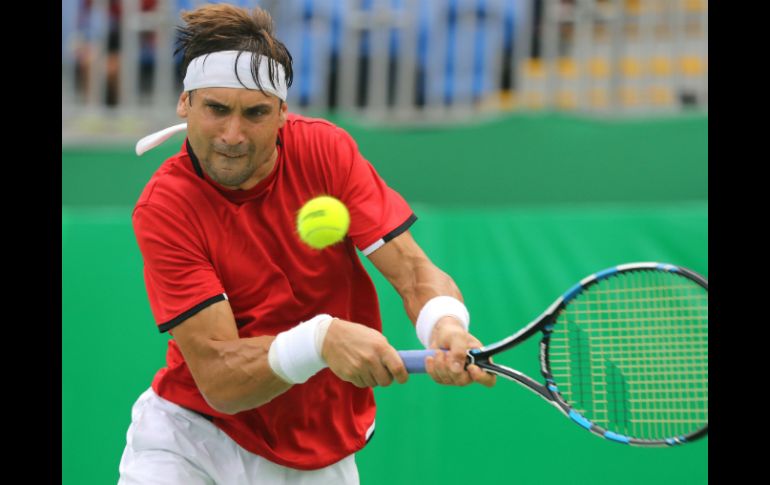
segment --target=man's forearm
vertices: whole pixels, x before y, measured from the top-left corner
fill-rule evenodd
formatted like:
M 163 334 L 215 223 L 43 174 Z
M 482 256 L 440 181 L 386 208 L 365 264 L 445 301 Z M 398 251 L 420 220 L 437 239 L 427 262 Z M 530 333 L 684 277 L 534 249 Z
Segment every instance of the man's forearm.
M 369 256 L 370 260 L 387 279 L 402 298 L 406 312 L 412 322 L 415 323 L 421 310 L 427 301 L 437 296 L 450 296 L 462 301 L 462 296 L 459 289 L 452 278 L 431 262 L 419 246 L 415 242 L 410 233 L 406 231 L 392 240 Z
M 270 346 L 275 337 L 264 336 L 216 342 L 211 345 L 212 356 L 206 369 L 200 369 L 204 376 L 205 388 L 200 389 L 209 404 L 218 411 L 227 414 L 234 414 L 261 406 L 289 389 L 291 385 L 276 375 L 271 368 L 268 361 L 268 354 Z
M 428 300 L 437 296 L 451 296 L 463 302 L 461 293 L 459 289 L 452 278 L 429 261 L 425 260 L 415 264 L 414 279 L 412 285 L 404 285 L 399 293 L 403 299 L 406 312 L 412 322 L 416 322 L 418 316 L 420 311 Z

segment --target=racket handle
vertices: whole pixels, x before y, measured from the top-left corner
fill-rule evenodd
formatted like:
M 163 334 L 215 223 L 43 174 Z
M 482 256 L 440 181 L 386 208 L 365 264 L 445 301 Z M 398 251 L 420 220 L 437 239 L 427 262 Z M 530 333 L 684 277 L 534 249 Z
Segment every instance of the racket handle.
M 398 353 L 404 363 L 408 373 L 426 373 L 425 362 L 426 357 L 435 355 L 436 349 L 428 349 L 426 350 L 419 350 L 399 351 Z

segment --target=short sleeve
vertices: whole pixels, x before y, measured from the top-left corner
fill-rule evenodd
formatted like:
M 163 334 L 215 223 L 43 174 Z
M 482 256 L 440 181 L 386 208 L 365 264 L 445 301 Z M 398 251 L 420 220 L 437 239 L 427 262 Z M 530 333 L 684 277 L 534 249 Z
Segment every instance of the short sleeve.
M 174 215 L 159 207 L 144 204 L 136 208 L 132 217 L 135 234 L 144 262 L 144 277 L 151 310 L 161 333 L 168 331 L 213 303 L 226 299 L 226 294 L 200 239 L 193 226 L 183 217 Z
M 357 145 L 350 135 L 342 129 L 338 129 L 339 136 L 338 143 L 339 159 L 345 161 L 343 165 L 347 171 L 340 191 L 342 200 L 350 211 L 351 221 L 348 233 L 357 248 L 367 256 L 390 240 L 407 230 L 418 219 L 402 196 L 386 184 L 373 167 L 359 152 Z

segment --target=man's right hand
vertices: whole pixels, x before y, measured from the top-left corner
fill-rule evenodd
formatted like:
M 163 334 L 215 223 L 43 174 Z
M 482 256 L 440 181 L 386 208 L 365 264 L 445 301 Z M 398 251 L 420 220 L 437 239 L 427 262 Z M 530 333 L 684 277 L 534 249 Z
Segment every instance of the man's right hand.
M 360 324 L 335 318 L 330 324 L 325 337 L 322 349 L 322 357 L 326 362 L 333 373 L 343 380 L 362 388 L 369 387 L 390 385 L 394 379 L 399 383 L 404 384 L 408 379 L 408 374 L 402 361 L 396 350 L 390 345 L 384 335 L 375 330 Z

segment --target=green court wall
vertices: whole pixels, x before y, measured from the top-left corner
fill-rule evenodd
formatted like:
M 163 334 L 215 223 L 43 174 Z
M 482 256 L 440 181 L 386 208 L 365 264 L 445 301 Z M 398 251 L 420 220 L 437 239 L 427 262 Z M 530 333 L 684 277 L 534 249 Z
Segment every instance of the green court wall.
M 535 204 L 566 204 L 590 202 L 646 202 L 704 200 L 708 199 L 708 119 L 702 115 L 651 120 L 615 120 L 587 119 L 554 114 L 516 116 L 453 128 L 372 128 L 344 119 L 333 119 L 356 139 L 363 155 L 374 164 L 380 174 L 410 202 L 423 202 L 452 207 Z M 143 185 L 161 162 L 180 148 L 184 135 L 179 135 L 138 158 L 129 144 L 104 148 L 70 147 L 63 154 L 62 198 L 65 206 L 132 205 Z

